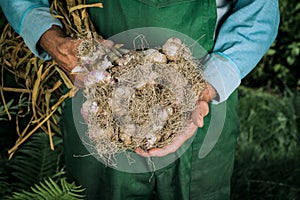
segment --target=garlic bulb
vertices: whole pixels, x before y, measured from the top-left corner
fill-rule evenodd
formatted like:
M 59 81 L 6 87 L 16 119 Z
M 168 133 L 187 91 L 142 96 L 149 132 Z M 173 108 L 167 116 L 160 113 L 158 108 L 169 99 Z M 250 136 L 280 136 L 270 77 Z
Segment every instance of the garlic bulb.
M 167 57 L 163 54 L 158 51 L 159 50 L 153 49 L 148 49 L 144 51 L 145 56 L 144 60 L 145 58 L 148 62 L 153 63 L 159 63 L 164 64 L 162 63 L 167 63 Z
M 99 70 L 92 70 L 88 75 L 84 82 L 84 83 L 86 87 L 91 86 L 100 82 L 109 81 L 110 79 L 111 78 L 109 73 L 105 71 Z
M 91 139 L 97 139 L 97 138 L 102 136 L 107 133 L 105 132 L 108 131 L 99 127 L 94 127 L 94 128 L 89 130 L 88 134 Z
M 97 70 L 104 71 L 108 68 L 113 66 L 111 62 L 111 61 L 108 60 L 107 56 L 105 56 L 102 61 L 98 63 L 97 68 Z
M 84 102 L 81 109 L 81 114 L 85 122 L 88 122 L 89 121 L 88 117 L 89 119 L 90 114 L 95 114 L 97 113 L 99 108 L 97 104 L 97 102 L 88 100 Z
M 163 46 L 163 52 L 167 57 L 170 60 L 174 61 L 178 60 L 182 58 L 186 59 L 190 59 L 192 55 L 192 54 L 189 48 L 187 48 L 187 46 L 183 44 L 181 40 L 178 38 L 176 38 L 172 37 L 174 38 L 169 38 Z
M 173 60 L 178 60 L 179 58 L 180 51 L 182 47 L 182 43 L 180 39 L 172 37 L 173 38 L 169 38 L 163 46 L 163 49 L 162 49 L 164 53 L 167 57 L 168 59 Z
M 153 125 L 153 131 L 158 131 L 162 129 L 166 122 L 168 118 L 168 113 L 166 109 L 162 106 L 158 105 L 156 106 L 154 106 L 151 110 L 150 115 Z

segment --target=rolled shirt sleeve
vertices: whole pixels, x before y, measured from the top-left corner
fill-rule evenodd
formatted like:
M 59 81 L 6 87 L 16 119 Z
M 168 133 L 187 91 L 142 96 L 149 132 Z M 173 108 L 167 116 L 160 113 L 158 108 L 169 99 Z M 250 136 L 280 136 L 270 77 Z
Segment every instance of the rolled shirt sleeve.
M 37 56 L 43 59 L 50 59 L 50 56 L 45 52 L 37 48 L 37 45 L 40 38 L 52 25 L 56 25 L 62 27 L 61 22 L 57 19 L 51 16 L 50 11 L 49 4 L 48 0 L 2 0 L 0 3 L 2 9 L 6 17 L 15 31 L 22 37 L 25 43 L 32 52 Z
M 225 101 L 236 88 L 240 85 L 241 81 L 257 64 L 269 48 L 274 40 L 276 39 L 279 23 L 279 15 L 278 0 L 238 0 L 234 6 L 232 12 L 222 25 L 216 38 L 216 41 L 213 52 L 205 64 L 204 72 L 204 76 L 209 83 L 215 88 L 218 94 L 218 99 L 213 100 L 213 103 L 219 103 Z

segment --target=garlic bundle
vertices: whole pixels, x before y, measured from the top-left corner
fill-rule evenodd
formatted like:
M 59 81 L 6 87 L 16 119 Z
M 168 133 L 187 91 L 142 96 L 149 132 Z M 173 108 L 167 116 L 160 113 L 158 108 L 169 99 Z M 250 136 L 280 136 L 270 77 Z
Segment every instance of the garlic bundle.
M 195 109 L 198 97 L 205 86 L 205 82 L 198 67 L 199 64 L 195 62 L 190 51 L 180 39 L 176 38 L 169 38 L 161 48 L 152 48 L 136 51 L 134 50 L 130 51 L 123 49 L 111 43 L 104 45 L 94 41 L 83 43 L 79 54 L 80 66 L 73 72 L 86 74 L 84 93 L 86 100 L 82 106 L 81 112 L 84 119 L 88 126 L 87 134 L 96 150 L 101 158 L 105 159 L 119 152 L 139 148 L 146 150 L 153 148 L 160 148 L 170 143 L 175 136 L 181 133 L 190 117 L 191 112 Z

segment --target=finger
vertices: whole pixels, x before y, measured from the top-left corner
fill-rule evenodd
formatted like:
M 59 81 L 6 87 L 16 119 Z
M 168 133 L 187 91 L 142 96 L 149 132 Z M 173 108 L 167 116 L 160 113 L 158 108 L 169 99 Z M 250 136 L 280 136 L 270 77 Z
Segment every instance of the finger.
M 145 151 L 140 148 L 136 148 L 135 151 L 138 155 L 145 157 L 150 157 L 150 154 L 149 153 Z
M 200 128 L 204 126 L 204 119 L 201 115 L 199 116 L 198 117 L 196 123 L 197 123 L 196 126 L 198 126 Z
M 209 112 L 209 107 L 207 102 L 205 101 L 199 101 L 197 107 L 193 112 L 191 117 L 194 124 L 199 127 L 203 127 L 204 123 L 204 118 Z
M 175 146 L 167 145 L 169 146 L 167 146 L 163 148 L 155 148 L 150 150 L 148 154 L 149 156 L 154 157 L 162 157 L 175 152 L 179 147 Z
M 191 117 L 193 122 L 196 126 L 201 127 L 203 126 L 203 118 L 201 116 L 199 107 L 197 107 L 195 111 L 192 112 L 192 116 Z
M 205 117 L 209 112 L 209 107 L 207 102 L 205 101 L 199 101 L 198 103 L 198 107 L 200 111 L 200 115 L 203 117 Z

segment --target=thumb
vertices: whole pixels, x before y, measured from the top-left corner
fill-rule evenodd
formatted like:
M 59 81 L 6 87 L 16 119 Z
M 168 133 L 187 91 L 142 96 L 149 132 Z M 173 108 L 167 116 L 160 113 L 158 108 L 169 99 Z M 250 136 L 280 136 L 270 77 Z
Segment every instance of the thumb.
M 201 127 L 204 125 L 204 118 L 209 112 L 209 107 L 207 102 L 205 101 L 199 101 L 196 109 L 192 112 L 192 116 L 191 117 L 193 122 L 196 126 Z

